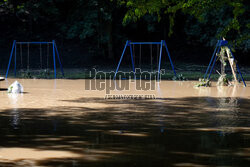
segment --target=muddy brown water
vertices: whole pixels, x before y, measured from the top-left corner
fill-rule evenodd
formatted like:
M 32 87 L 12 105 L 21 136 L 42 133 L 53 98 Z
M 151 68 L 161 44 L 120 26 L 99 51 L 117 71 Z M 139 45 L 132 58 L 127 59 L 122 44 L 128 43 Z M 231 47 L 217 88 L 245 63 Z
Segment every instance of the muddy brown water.
M 195 82 L 187 81 L 183 82 L 163 81 L 156 85 L 156 90 L 141 91 L 135 90 L 135 83 L 130 83 L 130 90 L 122 91 L 111 91 L 111 95 L 151 95 L 157 99 L 104 99 L 106 92 L 95 90 L 89 91 L 85 90 L 85 80 L 18 80 L 24 87 L 24 93 L 17 95 L 7 94 L 6 89 L 14 80 L 10 79 L 0 83 L 0 166 L 70 166 L 74 167 L 83 166 L 177 166 L 185 167 L 190 166 L 243 166 L 250 167 L 250 87 L 235 86 L 231 87 L 194 88 Z

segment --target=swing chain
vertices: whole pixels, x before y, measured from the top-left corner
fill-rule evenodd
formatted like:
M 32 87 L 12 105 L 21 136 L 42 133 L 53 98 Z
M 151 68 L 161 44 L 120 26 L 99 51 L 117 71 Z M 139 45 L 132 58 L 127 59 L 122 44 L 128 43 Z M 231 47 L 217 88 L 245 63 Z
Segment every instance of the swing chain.
M 42 65 L 43 67 L 42 62 L 42 47 L 40 42 L 40 67 L 42 71 Z
M 29 59 L 30 55 L 29 51 L 30 53 L 29 42 L 27 45 L 28 48 L 27 57 L 28 55 L 27 60 L 27 68 L 28 72 L 30 67 L 29 66 Z
M 48 72 L 49 64 L 49 44 L 47 44 L 47 70 Z

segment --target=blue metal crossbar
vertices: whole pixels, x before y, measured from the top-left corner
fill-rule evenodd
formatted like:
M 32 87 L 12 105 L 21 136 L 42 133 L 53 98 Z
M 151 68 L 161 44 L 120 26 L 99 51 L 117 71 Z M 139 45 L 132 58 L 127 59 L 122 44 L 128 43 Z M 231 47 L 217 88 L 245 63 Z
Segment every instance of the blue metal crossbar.
M 16 44 L 53 44 L 53 42 L 16 42 Z
M 210 71 L 209 75 L 207 79 L 210 79 L 212 72 L 216 62 L 217 58 L 216 54 L 219 54 L 220 51 L 222 46 L 227 46 L 229 49 L 233 58 L 235 59 L 231 50 L 230 46 L 228 45 L 228 41 L 224 40 L 218 40 L 218 42 L 217 43 L 211 59 L 206 71 L 205 76 L 204 74 L 204 79 L 206 79 L 207 74 L 209 70 L 210 69 Z M 237 70 L 240 75 L 241 79 L 242 80 L 245 87 L 246 87 L 246 84 L 241 72 L 239 67 L 237 63 L 236 64 Z M 211 67 L 211 70 L 210 68 Z
M 129 44 L 133 45 L 142 44 L 147 44 L 145 45 L 150 44 L 161 44 L 161 42 L 130 42 Z
M 115 72 L 114 79 L 116 79 L 116 76 L 120 67 L 121 63 L 127 48 L 128 46 L 130 49 L 130 51 L 132 66 L 134 74 L 134 76 L 136 76 L 135 73 L 135 67 L 133 59 L 134 60 L 133 54 L 132 45 L 159 45 L 161 46 L 160 51 L 158 66 L 158 74 L 157 79 L 159 82 L 160 76 L 161 62 L 162 54 L 162 50 L 164 46 L 166 49 L 167 54 L 173 70 L 175 77 L 176 75 L 176 73 L 174 67 L 169 51 L 165 40 L 161 40 L 160 42 L 132 42 L 128 40 L 127 40 L 121 56 L 117 67 Z
M 6 72 L 5 78 L 9 77 L 8 76 L 9 71 L 13 55 L 14 53 L 14 73 L 16 77 L 16 45 L 18 44 L 22 45 L 20 44 L 28 44 L 26 45 L 35 44 L 52 44 L 53 50 L 53 56 L 54 72 L 54 76 L 55 80 L 57 78 L 56 67 L 56 56 L 57 54 L 57 59 L 59 63 L 62 75 L 64 76 L 63 66 L 62 65 L 59 54 L 56 43 L 55 44 L 55 40 L 54 40 L 51 42 L 22 42 L 14 40 L 13 42 L 10 56 L 7 69 Z

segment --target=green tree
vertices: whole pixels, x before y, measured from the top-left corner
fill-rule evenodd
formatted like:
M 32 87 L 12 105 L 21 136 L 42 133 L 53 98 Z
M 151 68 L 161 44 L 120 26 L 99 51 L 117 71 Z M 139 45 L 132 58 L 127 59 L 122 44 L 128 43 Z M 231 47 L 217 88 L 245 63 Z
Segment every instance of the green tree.
M 217 27 L 216 33 L 212 36 L 217 38 L 226 37 L 226 38 L 232 36 L 232 33 L 237 33 L 238 44 L 244 41 L 245 42 L 249 40 L 249 22 L 246 21 L 246 12 L 248 7 L 247 0 L 233 0 L 235 1 L 227 0 L 219 0 L 221 1 L 213 0 L 208 0 L 204 1 L 200 0 L 119 0 L 119 4 L 127 6 L 127 12 L 123 19 L 123 23 L 127 24 L 132 21 L 137 21 L 144 16 L 148 14 L 157 14 L 159 22 L 161 20 L 163 15 L 167 15 L 169 19 L 169 35 L 173 34 L 173 27 L 175 23 L 175 17 L 178 11 L 187 14 L 196 18 L 199 22 L 194 25 L 193 28 L 202 24 L 208 27 L 211 25 Z M 214 20 L 216 19 L 208 16 L 219 17 L 220 20 Z M 226 19 L 224 20 L 221 16 L 226 14 Z M 241 31 L 245 31 L 243 35 Z M 206 36 L 208 34 L 205 32 Z

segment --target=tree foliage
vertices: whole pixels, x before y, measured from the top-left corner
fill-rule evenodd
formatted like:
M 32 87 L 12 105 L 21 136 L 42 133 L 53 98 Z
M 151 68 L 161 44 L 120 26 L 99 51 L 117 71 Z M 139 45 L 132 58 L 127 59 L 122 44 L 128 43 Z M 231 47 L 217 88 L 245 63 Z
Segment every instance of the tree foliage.
M 80 50 L 84 50 L 88 57 L 95 56 L 109 57 L 110 58 L 119 57 L 124 42 L 129 39 L 131 40 L 158 41 L 162 39 L 170 40 L 174 47 L 177 44 L 185 50 L 185 54 L 191 50 L 191 46 L 203 48 L 214 46 L 218 38 L 224 37 L 247 55 L 250 48 L 250 40 L 249 36 L 250 32 L 249 7 L 247 0 L 179 0 L 73 0 L 17 0 L 0 0 L 0 32 L 0 49 L 6 47 L 13 39 L 26 41 L 33 40 L 39 41 L 56 39 L 62 45 L 70 48 L 65 50 L 69 51 L 69 60 L 73 54 L 72 51 L 74 47 Z M 69 61 L 67 62 L 74 64 L 85 62 L 76 56 L 75 62 Z M 185 55 L 179 52 L 180 56 Z
M 137 21 L 144 16 L 148 14 L 157 14 L 159 22 L 164 14 L 169 16 L 169 35 L 173 34 L 173 25 L 174 27 L 176 13 L 181 12 L 187 14 L 196 18 L 199 22 L 193 26 L 198 26 L 204 23 L 208 28 L 210 25 L 217 26 L 217 30 L 213 36 L 218 38 L 230 36 L 233 31 L 237 31 L 239 41 L 245 40 L 249 39 L 249 35 L 245 31 L 243 34 L 241 33 L 242 29 L 249 31 L 249 22 L 246 24 L 245 19 L 241 19 L 242 16 L 246 17 L 248 16 L 243 16 L 249 7 L 247 4 L 247 0 L 233 0 L 235 1 L 227 0 L 205 0 L 207 1 L 199 0 L 119 0 L 119 4 L 126 6 L 128 10 L 123 20 L 123 24 L 127 24 L 132 21 Z

